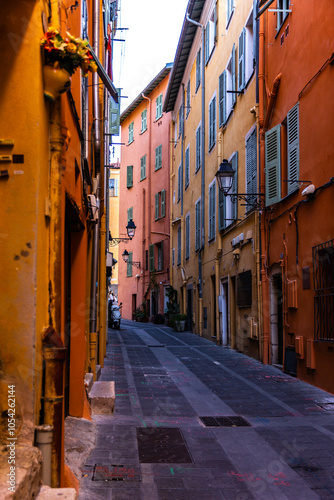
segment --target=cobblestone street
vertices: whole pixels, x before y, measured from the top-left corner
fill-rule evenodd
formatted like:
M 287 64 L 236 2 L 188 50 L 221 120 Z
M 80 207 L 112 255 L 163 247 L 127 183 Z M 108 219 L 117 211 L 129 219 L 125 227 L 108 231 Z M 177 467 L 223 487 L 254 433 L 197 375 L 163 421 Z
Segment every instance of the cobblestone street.
M 208 500 L 289 499 L 293 500 L 334 499 L 334 396 L 302 382 L 271 366 L 265 366 L 253 359 L 227 348 L 220 347 L 191 333 L 176 333 L 169 327 L 123 321 L 120 331 L 109 330 L 107 356 L 100 380 L 114 380 L 116 385 L 115 415 L 94 417 L 98 430 L 97 447 L 92 451 L 83 468 L 79 500 L 138 500 Z

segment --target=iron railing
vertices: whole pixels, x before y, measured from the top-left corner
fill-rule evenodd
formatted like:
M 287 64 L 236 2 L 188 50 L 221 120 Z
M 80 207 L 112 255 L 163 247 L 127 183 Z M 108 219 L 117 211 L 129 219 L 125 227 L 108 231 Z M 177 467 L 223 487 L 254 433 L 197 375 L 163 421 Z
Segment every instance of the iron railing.
M 313 259 L 314 291 L 314 330 L 315 340 L 330 341 L 334 342 L 334 239 L 326 242 L 312 248 Z

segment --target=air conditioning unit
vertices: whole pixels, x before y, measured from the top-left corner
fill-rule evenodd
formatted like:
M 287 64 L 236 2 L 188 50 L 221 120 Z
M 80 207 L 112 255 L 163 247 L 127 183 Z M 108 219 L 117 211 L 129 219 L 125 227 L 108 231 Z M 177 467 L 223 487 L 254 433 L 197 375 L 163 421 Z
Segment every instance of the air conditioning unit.
M 315 361 L 315 357 L 314 340 L 312 339 L 307 339 L 306 359 L 306 364 L 307 368 L 311 369 L 315 369 L 316 367 Z
M 304 337 L 302 336 L 296 336 L 295 339 L 295 349 L 296 353 L 299 357 L 299 359 L 304 359 Z
M 244 241 L 244 233 L 242 233 L 239 235 L 239 239 L 241 245 Z
M 233 238 L 231 242 L 232 247 L 235 247 L 237 243 L 236 242 L 236 238 Z
M 96 197 L 93 195 L 91 194 L 87 196 L 88 200 L 88 204 L 89 214 L 90 219 L 95 221 L 98 220 L 98 207 Z
M 236 238 L 236 244 L 238 245 L 240 242 L 240 238 L 239 234 Z
M 248 338 L 250 338 L 256 340 L 258 339 L 259 327 L 258 323 L 254 322 L 254 318 L 253 317 L 249 317 L 248 320 L 249 325 L 248 332 Z

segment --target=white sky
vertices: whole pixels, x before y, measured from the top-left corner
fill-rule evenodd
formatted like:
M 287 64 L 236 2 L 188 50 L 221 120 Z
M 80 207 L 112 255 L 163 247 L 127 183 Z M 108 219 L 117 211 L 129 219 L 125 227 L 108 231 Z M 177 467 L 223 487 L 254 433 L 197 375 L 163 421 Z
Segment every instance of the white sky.
M 173 62 L 178 41 L 180 36 L 188 0 L 119 0 L 119 6 L 120 10 L 119 15 L 118 27 L 129 29 L 125 31 L 117 31 L 116 38 L 126 40 L 126 42 L 114 42 L 113 77 L 113 82 L 116 88 L 122 88 L 122 96 L 128 96 L 128 99 L 121 99 L 121 112 L 124 111 L 162 69 L 166 64 Z M 118 148 L 116 148 L 115 155 L 112 161 L 116 161 L 119 156 Z M 115 137 L 114 142 L 121 142 Z

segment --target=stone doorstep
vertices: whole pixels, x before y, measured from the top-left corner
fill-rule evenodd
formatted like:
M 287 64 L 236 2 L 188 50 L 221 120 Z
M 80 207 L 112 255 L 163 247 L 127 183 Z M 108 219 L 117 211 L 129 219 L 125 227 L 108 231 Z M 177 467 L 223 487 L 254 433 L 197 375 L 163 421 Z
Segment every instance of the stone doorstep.
M 93 386 L 89 394 L 89 398 L 91 406 L 92 415 L 109 415 L 114 412 L 115 398 L 115 381 L 98 381 L 94 382 Z
M 93 373 L 87 373 L 85 374 L 84 383 L 87 390 L 88 395 L 89 394 L 91 390 L 94 383 L 94 378 Z
M 41 488 L 36 500 L 77 500 L 78 496 L 77 491 L 73 488 L 51 488 L 45 485 L 41 487 Z

